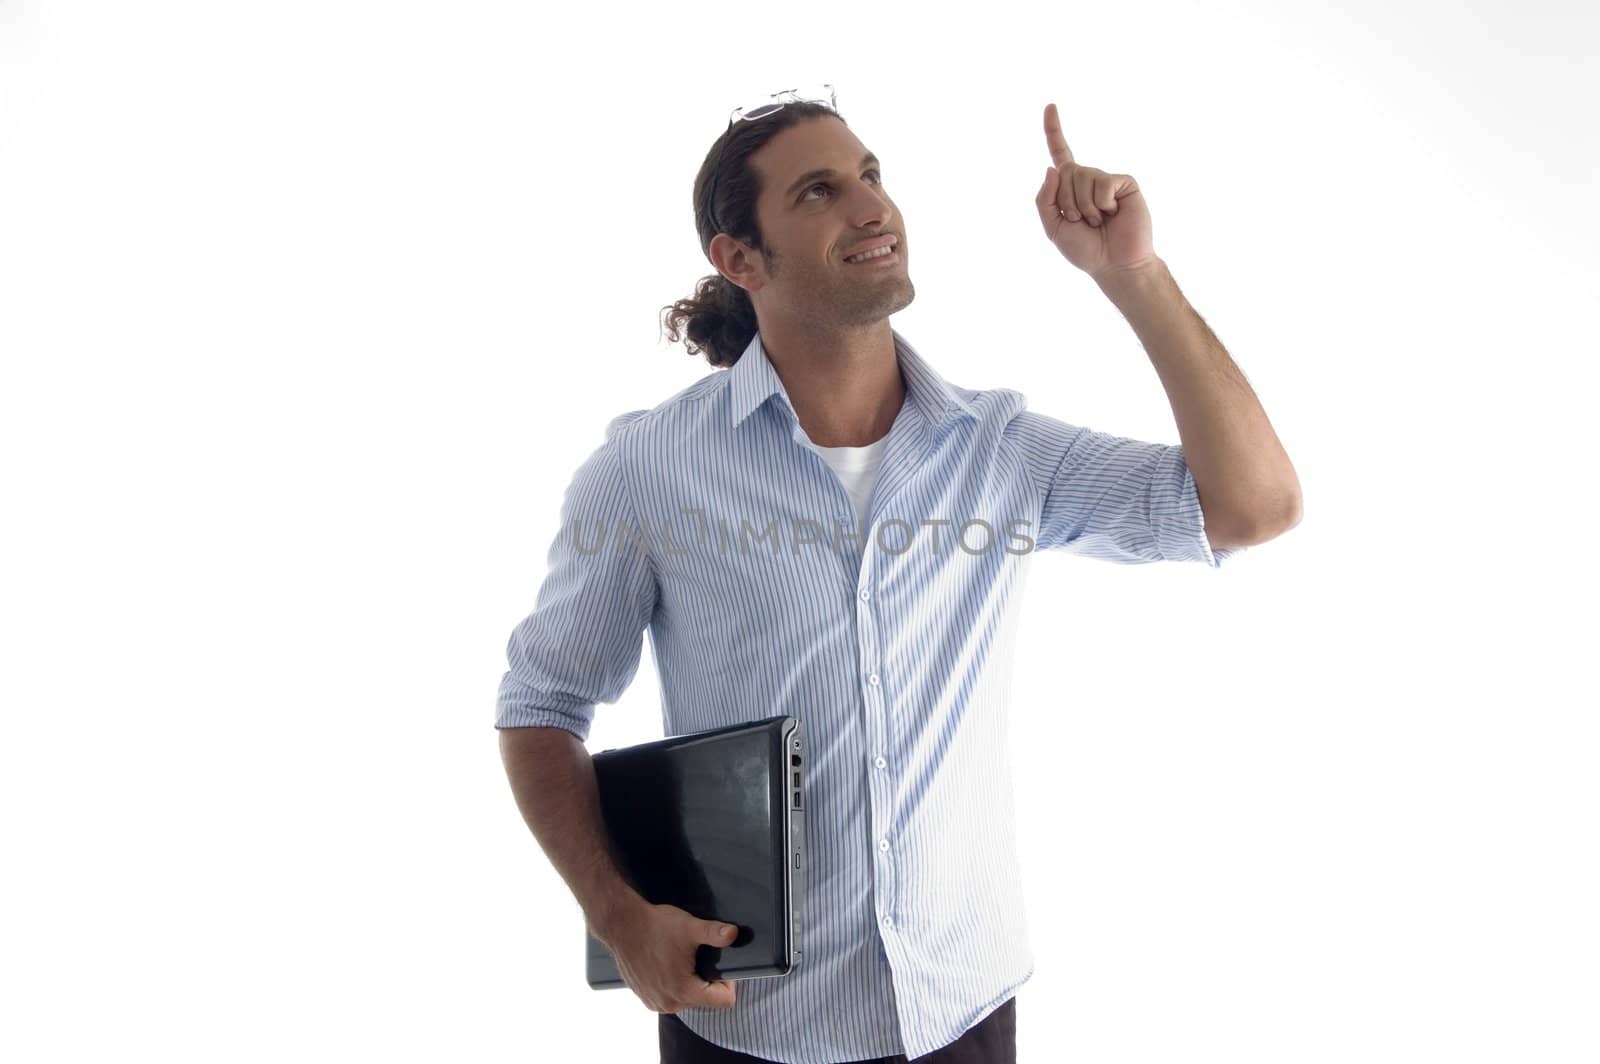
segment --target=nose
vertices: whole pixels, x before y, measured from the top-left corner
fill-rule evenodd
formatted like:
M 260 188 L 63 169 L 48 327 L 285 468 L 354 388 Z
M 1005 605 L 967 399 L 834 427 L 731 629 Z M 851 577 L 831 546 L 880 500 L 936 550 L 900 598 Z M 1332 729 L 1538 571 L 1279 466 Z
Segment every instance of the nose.
M 880 229 L 886 225 L 893 215 L 893 207 L 885 194 L 879 191 L 877 187 L 864 182 L 857 182 L 865 191 L 852 202 L 850 216 L 857 227 L 864 228 L 875 224 Z

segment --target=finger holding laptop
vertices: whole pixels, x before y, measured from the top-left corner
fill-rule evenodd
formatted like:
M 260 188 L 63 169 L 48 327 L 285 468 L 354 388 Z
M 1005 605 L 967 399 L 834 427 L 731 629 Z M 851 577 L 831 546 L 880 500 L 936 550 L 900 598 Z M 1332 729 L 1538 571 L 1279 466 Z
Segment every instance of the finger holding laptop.
M 674 1013 L 688 1007 L 734 1008 L 737 990 L 731 980 L 707 981 L 696 973 L 695 959 L 700 945 L 728 947 L 737 939 L 737 928 L 719 921 L 702 919 L 676 906 L 650 903 L 641 898 L 640 903 L 619 916 L 601 940 L 611 952 L 624 981 L 653 1013 Z

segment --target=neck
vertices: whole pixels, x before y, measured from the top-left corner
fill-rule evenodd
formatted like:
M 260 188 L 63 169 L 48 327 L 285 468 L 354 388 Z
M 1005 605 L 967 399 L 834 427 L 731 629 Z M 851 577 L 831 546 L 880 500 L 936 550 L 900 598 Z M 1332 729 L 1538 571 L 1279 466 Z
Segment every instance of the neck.
M 803 430 L 815 445 L 825 447 L 864 446 L 885 438 L 905 399 L 905 388 L 887 318 L 869 327 L 821 334 L 811 324 L 797 328 L 780 323 L 776 327 L 760 326 L 761 344 L 784 386 Z

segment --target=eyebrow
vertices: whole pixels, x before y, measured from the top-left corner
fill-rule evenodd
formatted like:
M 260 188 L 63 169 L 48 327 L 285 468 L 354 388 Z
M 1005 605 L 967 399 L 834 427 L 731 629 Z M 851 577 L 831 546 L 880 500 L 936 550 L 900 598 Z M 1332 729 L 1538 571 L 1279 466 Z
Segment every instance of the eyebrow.
M 831 169 L 816 169 L 804 173 L 789 186 L 785 193 L 785 199 L 789 198 L 803 187 L 822 179 L 830 179 L 838 176 L 837 172 Z M 860 164 L 863 169 L 870 165 L 876 166 L 881 164 L 875 155 L 869 152 L 863 158 Z

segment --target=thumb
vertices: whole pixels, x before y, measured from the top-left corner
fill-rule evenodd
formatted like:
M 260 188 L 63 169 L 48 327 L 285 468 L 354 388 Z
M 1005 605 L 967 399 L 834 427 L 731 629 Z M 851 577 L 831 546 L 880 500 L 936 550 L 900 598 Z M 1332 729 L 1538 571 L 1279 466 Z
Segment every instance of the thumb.
M 1047 235 L 1053 235 L 1055 229 L 1063 216 L 1056 203 L 1060 185 L 1060 171 L 1054 166 L 1048 168 L 1044 180 L 1036 197 L 1036 204 Z
M 709 944 L 720 945 L 726 945 L 732 942 L 736 936 L 737 929 L 731 925 L 711 921 L 706 924 L 704 941 Z

